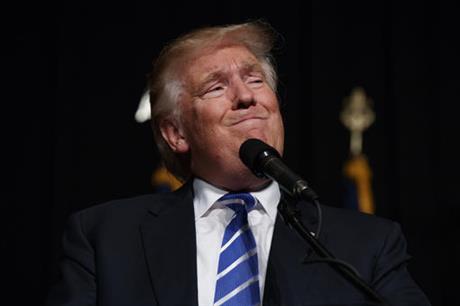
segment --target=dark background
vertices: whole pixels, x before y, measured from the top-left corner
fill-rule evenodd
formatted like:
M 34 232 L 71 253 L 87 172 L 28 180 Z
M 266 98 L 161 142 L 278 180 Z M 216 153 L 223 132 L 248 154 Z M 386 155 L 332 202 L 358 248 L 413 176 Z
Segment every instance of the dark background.
M 261 17 L 272 24 L 282 37 L 275 51 L 280 79 L 280 91 L 287 132 L 285 157 L 288 164 L 309 181 L 326 205 L 341 206 L 343 201 L 342 166 L 348 155 L 349 135 L 338 119 L 342 102 L 355 86 L 362 86 L 373 101 L 377 120 L 364 135 L 364 151 L 368 157 L 374 174 L 373 186 L 378 215 L 399 221 L 407 238 L 409 251 L 414 256 L 408 268 L 434 305 L 458 305 L 460 300 L 455 291 L 458 287 L 459 240 L 456 235 L 459 199 L 458 161 L 454 147 L 458 141 L 458 54 L 457 42 L 459 25 L 454 8 L 436 1 L 405 3 L 398 1 L 318 1 L 312 2 L 253 2 L 237 1 L 200 4 L 162 3 L 155 1 L 116 3 L 67 2 L 63 4 L 39 3 L 18 3 L 2 11 L 4 29 L 10 39 L 3 49 L 7 52 L 3 60 L 8 83 L 3 94 L 6 165 L 14 170 L 7 174 L 7 195 L 1 216 L 5 237 L 1 243 L 3 256 L 2 267 L 7 285 L 5 292 L 13 297 L 13 305 L 40 305 L 53 274 L 53 264 L 63 226 L 69 213 L 111 199 L 152 192 L 150 177 L 159 160 L 148 123 L 141 124 L 134 122 L 134 115 L 145 86 L 145 76 L 149 71 L 152 59 L 169 39 L 198 26 L 238 22 Z

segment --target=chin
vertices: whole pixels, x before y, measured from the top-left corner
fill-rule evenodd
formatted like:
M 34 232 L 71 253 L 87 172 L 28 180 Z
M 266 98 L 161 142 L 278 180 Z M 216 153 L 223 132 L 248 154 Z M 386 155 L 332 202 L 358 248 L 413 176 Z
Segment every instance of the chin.
M 246 135 L 245 139 L 251 139 L 253 138 L 258 139 L 270 145 L 274 145 L 269 143 L 268 139 L 263 131 L 259 130 L 250 130 Z

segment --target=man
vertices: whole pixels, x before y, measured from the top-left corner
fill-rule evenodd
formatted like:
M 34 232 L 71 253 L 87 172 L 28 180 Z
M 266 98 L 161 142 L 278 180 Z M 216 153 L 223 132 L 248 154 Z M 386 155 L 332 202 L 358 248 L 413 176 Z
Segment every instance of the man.
M 269 27 L 260 23 L 247 23 L 236 25 L 199 29 L 183 36 L 166 46 L 156 61 L 149 82 L 153 132 L 167 168 L 186 183 L 174 193 L 140 196 L 99 205 L 72 215 L 63 240 L 63 256 L 60 264 L 62 278 L 50 291 L 49 305 L 338 305 L 365 305 L 368 298 L 325 263 L 306 263 L 304 259 L 313 257 L 310 247 L 276 214 L 281 195 L 278 183 L 256 177 L 239 159 L 239 147 L 248 138 L 257 138 L 272 146 L 281 154 L 283 150 L 284 130 L 276 94 L 276 77 L 270 55 L 274 37 Z M 392 305 L 430 305 L 405 268 L 408 257 L 399 226 L 388 220 L 347 211 L 323 207 L 323 223 L 320 241 L 338 258 L 354 266 L 366 282 Z M 302 222 L 313 230 L 318 222 L 314 206 L 299 202 Z

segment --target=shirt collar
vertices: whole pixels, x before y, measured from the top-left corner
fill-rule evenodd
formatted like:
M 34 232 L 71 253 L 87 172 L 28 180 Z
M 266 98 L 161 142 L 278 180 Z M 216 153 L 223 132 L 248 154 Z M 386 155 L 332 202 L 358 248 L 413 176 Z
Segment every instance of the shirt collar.
M 228 192 L 212 185 L 199 178 L 194 178 L 193 184 L 194 200 L 195 220 L 197 220 L 205 215 L 212 207 L 217 200 Z M 268 186 L 261 190 L 251 193 L 258 201 L 263 210 L 267 213 L 274 223 L 276 219 L 277 207 L 281 197 L 279 186 L 274 180 Z

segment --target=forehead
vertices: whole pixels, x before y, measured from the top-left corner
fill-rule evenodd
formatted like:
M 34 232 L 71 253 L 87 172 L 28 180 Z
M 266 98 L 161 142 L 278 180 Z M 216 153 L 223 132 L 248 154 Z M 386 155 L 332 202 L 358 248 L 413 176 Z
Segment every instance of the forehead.
M 188 61 L 185 76 L 187 82 L 198 83 L 205 80 L 210 74 L 230 72 L 233 70 L 260 70 L 260 64 L 256 57 L 246 48 L 242 46 L 230 46 L 211 50 L 210 50 Z

